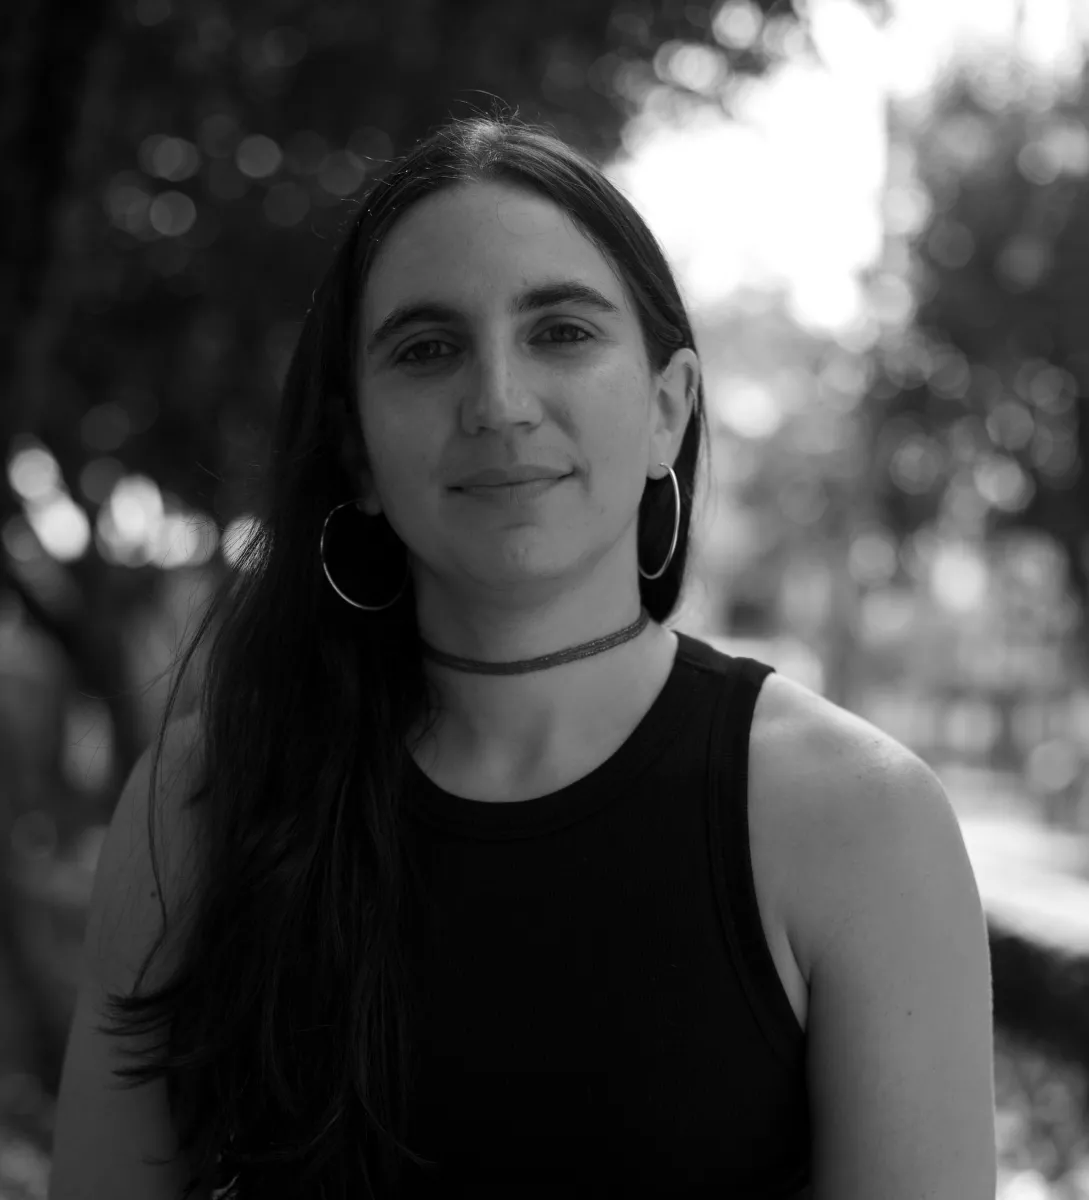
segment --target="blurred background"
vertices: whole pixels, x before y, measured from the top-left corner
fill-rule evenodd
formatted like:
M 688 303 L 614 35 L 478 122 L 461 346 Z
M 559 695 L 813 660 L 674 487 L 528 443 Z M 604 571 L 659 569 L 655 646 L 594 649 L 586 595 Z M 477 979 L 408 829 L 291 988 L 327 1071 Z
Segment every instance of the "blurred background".
M 1089 1197 L 1089 475 L 1089 4 L 1082 0 L 696 0 L 80 0 L 20 0 L 0 13 L 0 457 L 0 1200 L 45 1196 L 53 1110 L 98 848 L 121 786 L 161 714 L 171 662 L 207 600 L 231 576 L 237 539 L 248 528 L 282 376 L 312 292 L 369 177 L 439 121 L 508 103 L 592 155 L 644 213 L 678 271 L 704 362 L 714 442 L 696 521 L 692 582 L 676 625 L 729 651 L 757 656 L 891 733 L 936 768 L 959 814 L 988 915 L 995 986 L 996 1138 L 1002 1200 Z

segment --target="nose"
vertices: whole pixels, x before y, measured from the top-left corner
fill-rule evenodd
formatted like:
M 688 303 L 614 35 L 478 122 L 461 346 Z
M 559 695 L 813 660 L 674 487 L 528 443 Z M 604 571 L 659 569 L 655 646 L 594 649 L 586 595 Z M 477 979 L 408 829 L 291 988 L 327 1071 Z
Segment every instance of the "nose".
M 501 431 L 513 425 L 535 426 L 541 421 L 541 404 L 532 387 L 506 349 L 498 347 L 480 354 L 478 368 L 467 380 L 467 390 L 461 405 L 462 425 L 465 432 L 471 434 L 483 429 Z

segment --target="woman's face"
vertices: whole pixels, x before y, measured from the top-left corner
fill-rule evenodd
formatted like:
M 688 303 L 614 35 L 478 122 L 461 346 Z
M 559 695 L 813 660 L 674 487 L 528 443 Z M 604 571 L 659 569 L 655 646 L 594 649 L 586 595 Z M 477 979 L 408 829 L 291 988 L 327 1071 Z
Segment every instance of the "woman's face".
M 391 231 L 372 266 L 363 297 L 358 380 L 362 426 L 372 478 L 363 480 L 368 513 L 382 511 L 411 554 L 418 589 L 491 594 L 568 582 L 612 559 L 634 575 L 637 510 L 649 474 L 662 475 L 658 462 L 673 463 L 683 435 L 695 377 L 670 369 L 666 383 L 649 368 L 637 317 L 611 265 L 564 211 L 543 198 L 505 185 L 461 184 L 419 201 Z M 540 465 L 567 475 L 535 496 L 501 487 L 473 493 L 455 488 L 467 476 L 491 468 L 505 469 L 520 464 Z M 676 359 L 696 361 L 693 351 L 679 351 Z

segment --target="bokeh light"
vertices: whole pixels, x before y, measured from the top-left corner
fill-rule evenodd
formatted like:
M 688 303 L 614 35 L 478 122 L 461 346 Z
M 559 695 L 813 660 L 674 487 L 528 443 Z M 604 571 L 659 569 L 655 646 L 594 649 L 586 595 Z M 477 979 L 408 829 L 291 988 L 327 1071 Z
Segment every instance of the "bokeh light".
M 338 197 L 346 197 L 355 192 L 362 184 L 366 171 L 365 165 L 357 156 L 347 151 L 335 151 L 327 156 L 318 173 L 319 182 L 326 192 Z
M 144 171 L 149 175 L 173 182 L 185 180 L 196 174 L 200 166 L 200 155 L 195 145 L 184 139 L 155 133 L 144 139 L 139 148 L 139 158 Z
M 27 502 L 44 502 L 57 493 L 61 485 L 60 469 L 54 457 L 43 445 L 28 444 L 17 450 L 10 460 L 8 466 L 8 480 L 14 490 Z
M 257 518 L 251 515 L 242 515 L 232 520 L 227 524 L 222 537 L 221 548 L 224 559 L 231 566 L 237 568 L 243 565 L 243 553 L 260 527 Z
M 148 213 L 149 223 L 156 232 L 167 237 L 179 237 L 191 229 L 196 219 L 196 207 L 192 199 L 186 194 L 176 191 L 168 191 L 160 194 L 152 201 Z
M 81 558 L 86 551 L 90 542 L 90 525 L 86 512 L 66 494 L 59 493 L 41 502 L 29 504 L 26 511 L 30 525 L 45 551 L 59 562 L 70 562 Z
M 242 174 L 253 179 L 266 179 L 278 172 L 283 160 L 283 155 L 279 146 L 272 138 L 259 134 L 244 137 L 235 151 L 235 162 Z
M 166 570 L 179 567 L 204 565 L 213 557 L 219 544 L 218 528 L 213 520 L 204 514 L 180 510 L 176 504 L 168 508 L 156 483 L 145 475 L 124 475 L 114 485 L 97 518 L 95 538 L 99 551 L 108 562 L 135 568 L 150 565 Z

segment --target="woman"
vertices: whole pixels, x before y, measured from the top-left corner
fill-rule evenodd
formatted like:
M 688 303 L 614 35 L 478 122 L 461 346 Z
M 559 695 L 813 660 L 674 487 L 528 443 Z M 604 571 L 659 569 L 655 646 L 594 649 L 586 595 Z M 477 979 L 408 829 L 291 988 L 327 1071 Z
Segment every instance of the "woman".
M 184 1182 L 245 1197 L 450 1196 L 493 1185 L 494 1196 L 656 1193 L 858 1200 L 992 1200 L 994 1192 L 990 1001 L 985 925 L 956 822 L 932 774 L 900 745 L 754 660 L 730 657 L 663 624 L 679 602 L 705 417 L 699 362 L 688 318 L 660 249 L 630 204 L 591 164 L 545 132 L 510 120 L 476 119 L 446 125 L 393 167 L 363 205 L 309 311 L 286 382 L 262 527 L 248 548 L 211 649 L 202 711 L 161 733 L 162 786 L 144 764 L 125 791 L 103 853 L 87 941 L 93 951 L 73 1030 L 58 1113 L 58 1200 L 78 1195 L 76 1158 L 92 1159 L 99 1195 L 173 1196 Z M 146 902 L 124 907 L 115 897 L 146 894 L 145 855 L 130 848 L 143 796 L 166 822 L 162 966 L 127 987 L 150 927 Z M 139 1093 L 109 1091 L 110 1056 L 94 1017 L 107 1010 L 146 1061 L 124 1074 Z M 177 1160 L 140 1176 L 139 1153 L 170 1157 L 170 1129 L 182 1139 Z

